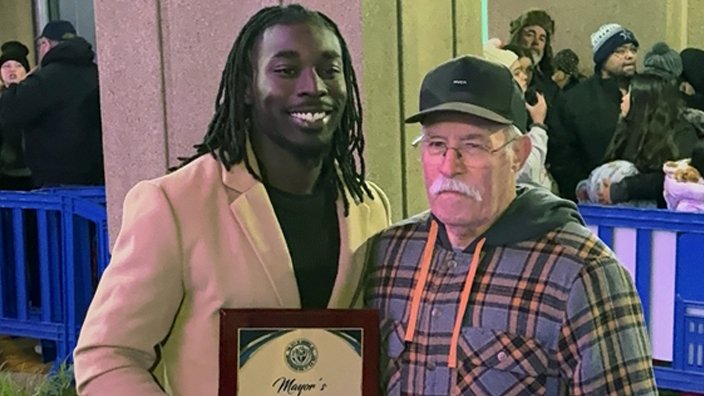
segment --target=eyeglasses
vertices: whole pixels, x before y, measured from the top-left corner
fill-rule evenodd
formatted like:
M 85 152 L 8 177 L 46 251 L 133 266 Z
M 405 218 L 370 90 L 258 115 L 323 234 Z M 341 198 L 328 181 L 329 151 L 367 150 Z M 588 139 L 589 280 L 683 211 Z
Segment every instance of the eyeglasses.
M 464 142 L 457 146 L 450 146 L 443 140 L 423 136 L 421 139 L 422 147 L 426 152 L 429 160 L 435 162 L 441 162 L 450 149 L 455 150 L 464 164 L 470 167 L 485 166 L 493 154 L 503 149 L 519 137 L 514 137 L 498 147 L 493 149 L 484 145 L 474 142 Z

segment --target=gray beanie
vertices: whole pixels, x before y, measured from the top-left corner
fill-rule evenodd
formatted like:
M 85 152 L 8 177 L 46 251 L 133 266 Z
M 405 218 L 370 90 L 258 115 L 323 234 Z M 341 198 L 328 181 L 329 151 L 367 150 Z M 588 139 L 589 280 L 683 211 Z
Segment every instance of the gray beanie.
M 645 68 L 643 72 L 646 73 L 659 75 L 666 78 L 678 78 L 682 74 L 683 68 L 681 59 L 678 53 L 673 50 L 664 42 L 657 42 L 652 48 L 644 57 L 644 64 Z

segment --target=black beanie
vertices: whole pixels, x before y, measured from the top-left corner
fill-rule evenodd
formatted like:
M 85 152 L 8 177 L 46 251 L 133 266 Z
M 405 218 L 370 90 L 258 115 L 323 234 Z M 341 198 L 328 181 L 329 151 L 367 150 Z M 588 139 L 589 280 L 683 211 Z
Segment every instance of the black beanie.
M 682 61 L 683 69 L 682 77 L 688 82 L 689 82 L 698 94 L 704 93 L 704 51 L 696 48 L 688 48 L 679 53 Z
M 13 60 L 19 62 L 24 68 L 26 72 L 30 72 L 30 68 L 27 56 L 29 55 L 29 51 L 27 47 L 21 43 L 17 41 L 10 41 L 3 44 L 0 48 L 2 52 L 0 56 L 0 68 L 6 61 Z

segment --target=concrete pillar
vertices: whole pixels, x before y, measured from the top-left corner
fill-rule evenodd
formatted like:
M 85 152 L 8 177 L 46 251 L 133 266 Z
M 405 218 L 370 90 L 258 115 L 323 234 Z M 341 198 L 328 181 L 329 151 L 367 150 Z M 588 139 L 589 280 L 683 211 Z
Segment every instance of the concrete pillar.
M 689 0 L 666 0 L 666 36 L 663 41 L 667 42 L 670 47 L 677 51 L 684 49 L 687 45 L 688 37 L 688 4 Z
M 687 32 L 687 46 L 700 48 L 704 48 L 704 22 L 704 0 L 688 0 L 687 15 L 688 15 L 687 22 L 688 27 Z

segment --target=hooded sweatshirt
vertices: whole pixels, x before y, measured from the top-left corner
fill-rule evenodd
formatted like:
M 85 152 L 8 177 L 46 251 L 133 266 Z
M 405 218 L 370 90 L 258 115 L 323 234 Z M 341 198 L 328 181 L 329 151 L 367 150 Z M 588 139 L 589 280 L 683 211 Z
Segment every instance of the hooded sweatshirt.
M 0 98 L 0 126 L 22 128 L 24 132 L 25 156 L 36 186 L 61 185 L 91 185 L 104 183 L 98 72 L 97 66 L 93 63 L 94 55 L 90 43 L 79 37 L 60 43 L 49 51 L 42 60 L 40 69 L 30 75 L 22 83 L 10 85 Z
M 451 247 L 443 226 L 432 214 L 427 212 L 400 223 L 381 233 L 371 244 L 367 257 L 369 269 L 365 297 L 366 306 L 381 311 L 382 385 L 387 395 L 561 394 L 564 388 L 571 394 L 657 395 L 653 377 L 650 350 L 639 299 L 629 275 L 605 245 L 585 227 L 575 205 L 539 188 L 520 187 L 513 202 L 485 233 L 461 251 Z M 607 364 L 603 351 L 614 351 Z

